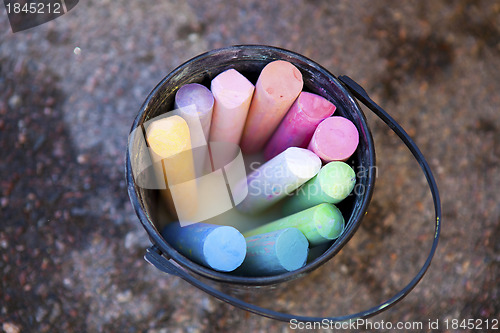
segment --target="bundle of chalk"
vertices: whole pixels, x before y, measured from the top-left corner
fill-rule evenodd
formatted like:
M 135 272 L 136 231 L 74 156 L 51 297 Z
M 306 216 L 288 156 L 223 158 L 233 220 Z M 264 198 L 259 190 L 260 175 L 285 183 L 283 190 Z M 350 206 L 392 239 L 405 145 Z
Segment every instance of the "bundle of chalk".
M 232 227 L 199 223 L 183 226 L 176 222 L 167 225 L 162 231 L 162 235 L 166 241 L 184 255 L 194 261 L 205 266 L 221 272 L 229 272 L 238 268 L 239 274 L 253 276 L 278 274 L 295 270 L 304 266 L 307 258 L 309 242 L 300 229 L 290 227 L 270 229 L 266 231 L 250 235 L 245 238 L 239 231 Z
M 337 107 L 324 97 L 303 90 L 302 74 L 293 64 L 279 59 L 266 65 L 261 72 L 255 85 L 235 69 L 225 70 L 212 80 L 210 89 L 197 83 L 187 84 L 179 89 L 175 97 L 176 108 L 180 108 L 179 117 L 170 117 L 149 125 L 155 132 L 145 130 L 150 148 L 161 147 L 156 160 L 178 154 L 206 142 L 229 142 L 240 146 L 243 153 L 248 156 L 262 152 L 267 161 L 248 175 L 243 184 L 248 191 L 245 199 L 235 207 L 239 212 L 250 215 L 261 213 L 282 201 L 282 218 L 256 227 L 243 233 L 237 227 L 200 223 L 182 226 L 178 223 L 171 223 L 161 232 L 166 241 L 184 255 L 196 262 L 214 270 L 248 276 L 262 276 L 280 274 L 298 269 L 305 266 L 309 248 L 332 241 L 340 236 L 346 225 L 341 212 L 335 205 L 350 195 L 356 182 L 354 170 L 346 162 L 356 150 L 359 140 L 357 128 L 349 119 L 333 115 Z M 175 173 L 194 175 L 196 168 L 193 159 L 183 158 L 172 164 L 175 169 L 162 167 L 169 173 L 164 176 L 166 181 L 186 178 Z M 182 198 L 193 211 L 196 203 L 187 192 Z M 169 207 L 178 206 L 171 194 L 165 196 Z M 194 122 L 201 123 L 202 133 L 195 134 Z

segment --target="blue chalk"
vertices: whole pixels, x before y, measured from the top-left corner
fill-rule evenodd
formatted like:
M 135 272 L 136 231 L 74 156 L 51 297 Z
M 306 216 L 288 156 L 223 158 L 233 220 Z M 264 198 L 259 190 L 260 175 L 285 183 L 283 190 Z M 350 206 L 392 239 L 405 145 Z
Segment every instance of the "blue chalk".
M 307 257 L 309 244 L 306 237 L 297 228 L 287 228 L 246 238 L 247 250 L 247 254 L 243 263 L 237 271 L 237 273 L 242 275 L 257 276 L 275 275 L 298 269 L 305 265 Z
M 167 225 L 162 231 L 162 235 L 167 242 L 183 255 L 196 262 L 218 271 L 227 272 L 231 271 L 240 266 L 244 259 L 246 254 L 246 244 L 245 239 L 237 229 L 229 226 L 223 226 L 201 223 L 197 223 L 182 227 L 176 222 Z

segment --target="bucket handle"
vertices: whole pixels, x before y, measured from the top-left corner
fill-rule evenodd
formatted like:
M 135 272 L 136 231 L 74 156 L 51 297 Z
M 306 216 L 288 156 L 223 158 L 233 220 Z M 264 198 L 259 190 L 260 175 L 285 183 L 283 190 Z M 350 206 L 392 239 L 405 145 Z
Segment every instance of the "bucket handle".
M 176 275 L 180 277 L 196 287 L 213 296 L 228 303 L 253 313 L 274 319 L 287 322 L 294 320 L 302 322 L 320 322 L 325 319 L 332 322 L 340 322 L 368 318 L 388 309 L 406 296 L 415 287 L 425 274 L 430 265 L 438 244 L 441 227 L 441 206 L 438 188 L 430 168 L 423 155 L 413 141 L 400 125 L 385 111 L 372 100 L 363 88 L 348 76 L 343 75 L 338 78 L 350 91 L 354 96 L 364 104 L 380 118 L 395 132 L 408 148 L 418 162 L 427 180 L 432 195 L 435 212 L 435 230 L 434 237 L 431 249 L 425 262 L 413 279 L 402 289 L 392 297 L 386 301 L 369 309 L 356 313 L 342 316 L 332 317 L 320 317 L 296 316 L 286 313 L 274 311 L 270 309 L 257 306 L 224 293 L 209 285 L 199 280 L 187 272 L 181 267 L 163 257 L 159 249 L 154 245 L 148 249 L 144 259 L 158 269 L 166 273 Z

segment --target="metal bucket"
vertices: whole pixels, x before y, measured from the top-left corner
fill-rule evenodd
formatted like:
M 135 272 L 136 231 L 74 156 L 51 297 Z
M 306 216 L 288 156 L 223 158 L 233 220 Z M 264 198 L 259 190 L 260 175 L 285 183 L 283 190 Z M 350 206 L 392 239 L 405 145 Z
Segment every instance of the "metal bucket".
M 129 195 L 134 208 L 153 245 L 147 252 L 145 259 L 164 272 L 177 275 L 199 288 L 218 298 L 243 309 L 268 317 L 285 321 L 293 319 L 301 321 L 320 321 L 325 318 L 297 316 L 260 307 L 221 291 L 219 287 L 230 285 L 232 290 L 278 285 L 304 276 L 328 261 L 335 256 L 354 234 L 367 210 L 374 188 L 375 176 L 371 171 L 375 166 L 375 154 L 373 140 L 364 115 L 356 101 L 355 97 L 361 100 L 380 117 L 397 133 L 419 161 L 431 188 L 436 210 L 436 229 L 433 246 L 426 262 L 417 275 L 406 287 L 388 301 L 365 311 L 340 317 L 330 317 L 329 320 L 338 321 L 368 317 L 379 312 L 400 300 L 419 282 L 429 265 L 436 248 L 440 229 L 440 207 L 438 191 L 428 165 L 418 149 L 401 127 L 384 111 L 369 99 L 364 90 L 348 77 L 336 77 L 319 65 L 306 57 L 290 51 L 269 46 L 251 45 L 241 45 L 211 51 L 191 59 L 175 69 L 163 79 L 149 95 L 142 106 L 132 125 L 126 159 L 126 176 Z M 133 163 L 139 163 L 148 151 L 134 148 L 135 135 L 143 135 L 143 131 L 137 130 L 147 121 L 173 109 L 175 93 L 179 87 L 189 83 L 198 83 L 209 86 L 212 79 L 220 73 L 230 68 L 236 69 L 254 83 L 265 64 L 275 60 L 285 60 L 295 65 L 302 72 L 304 83 L 304 90 L 318 94 L 335 104 L 337 109 L 335 114 L 345 117 L 354 123 L 360 135 L 358 148 L 353 156 L 347 161 L 357 171 L 356 191 L 338 206 L 343 214 L 346 224 L 342 235 L 328 245 L 325 251 L 298 270 L 277 275 L 262 277 L 247 277 L 211 270 L 192 261 L 178 252 L 164 240 L 160 233 L 161 227 L 156 210 L 158 191 L 143 188 L 136 183 L 132 168 Z

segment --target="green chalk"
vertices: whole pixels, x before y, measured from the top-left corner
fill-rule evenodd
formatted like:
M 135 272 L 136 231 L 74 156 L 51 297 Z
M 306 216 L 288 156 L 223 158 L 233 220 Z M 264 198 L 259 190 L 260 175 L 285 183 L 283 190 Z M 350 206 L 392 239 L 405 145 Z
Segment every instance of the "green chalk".
M 346 163 L 339 161 L 333 161 L 322 167 L 318 174 L 306 183 L 300 188 L 290 197 L 285 202 L 282 209 L 285 215 L 289 215 L 295 213 L 322 203 L 328 203 L 337 204 L 348 196 L 352 191 L 356 182 L 356 176 L 354 170 Z
M 336 238 L 342 233 L 344 226 L 344 219 L 339 209 L 332 204 L 327 203 L 323 203 L 289 216 L 280 219 L 261 226 L 244 233 L 244 237 L 248 237 L 266 233 L 287 228 L 296 228 L 300 230 L 308 240 L 311 246 L 318 245 Z

